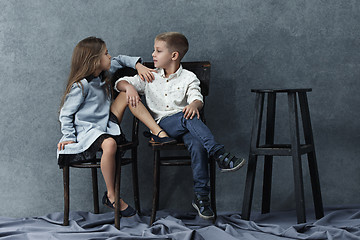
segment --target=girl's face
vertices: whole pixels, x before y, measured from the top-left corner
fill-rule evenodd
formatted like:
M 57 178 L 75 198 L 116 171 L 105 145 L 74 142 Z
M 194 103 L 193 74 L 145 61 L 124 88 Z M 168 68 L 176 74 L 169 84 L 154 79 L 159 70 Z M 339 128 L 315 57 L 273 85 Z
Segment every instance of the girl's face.
M 95 72 L 95 76 L 97 76 L 103 71 L 108 71 L 110 69 L 111 63 L 111 57 L 109 53 L 108 52 L 107 48 L 105 46 L 105 53 L 104 51 L 100 57 L 100 65 L 96 71 Z

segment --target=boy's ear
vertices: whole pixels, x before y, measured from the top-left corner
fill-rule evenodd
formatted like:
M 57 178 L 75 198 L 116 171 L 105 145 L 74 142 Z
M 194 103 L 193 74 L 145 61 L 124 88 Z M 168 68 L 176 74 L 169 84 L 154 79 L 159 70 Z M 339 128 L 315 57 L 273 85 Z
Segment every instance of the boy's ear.
M 179 52 L 172 52 L 172 60 L 175 61 L 179 58 Z

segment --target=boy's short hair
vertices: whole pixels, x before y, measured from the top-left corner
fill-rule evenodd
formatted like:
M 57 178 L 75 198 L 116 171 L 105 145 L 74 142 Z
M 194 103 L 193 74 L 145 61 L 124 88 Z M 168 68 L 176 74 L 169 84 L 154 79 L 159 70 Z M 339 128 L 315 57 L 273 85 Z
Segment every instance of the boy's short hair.
M 162 41 L 166 42 L 168 48 L 170 52 L 178 52 L 180 60 L 184 57 L 188 50 L 189 46 L 187 38 L 182 34 L 178 32 L 165 32 L 156 36 L 155 40 Z

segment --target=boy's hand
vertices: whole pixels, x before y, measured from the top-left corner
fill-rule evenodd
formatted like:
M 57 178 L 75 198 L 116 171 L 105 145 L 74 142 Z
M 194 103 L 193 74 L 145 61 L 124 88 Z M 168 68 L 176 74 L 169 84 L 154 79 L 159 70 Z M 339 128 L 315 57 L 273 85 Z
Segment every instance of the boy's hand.
M 136 107 L 137 105 L 141 100 L 138 93 L 135 88 L 131 85 L 128 85 L 126 88 L 126 95 L 127 103 L 131 105 L 132 107 Z
M 184 114 L 184 118 L 187 119 L 193 119 L 194 116 L 197 115 L 198 120 L 200 117 L 199 109 L 198 108 L 194 102 L 192 102 L 192 103 L 184 107 L 183 111 L 182 111 Z
M 65 146 L 66 145 L 71 144 L 76 142 L 73 141 L 66 141 L 58 143 L 57 147 L 58 145 L 58 148 L 59 152 L 60 150 L 64 150 Z
M 140 78 L 144 81 L 146 80 L 148 82 L 152 82 L 155 78 L 152 72 L 156 72 L 156 70 L 155 69 L 151 69 L 145 66 L 140 63 L 137 63 L 135 66 L 136 69 Z

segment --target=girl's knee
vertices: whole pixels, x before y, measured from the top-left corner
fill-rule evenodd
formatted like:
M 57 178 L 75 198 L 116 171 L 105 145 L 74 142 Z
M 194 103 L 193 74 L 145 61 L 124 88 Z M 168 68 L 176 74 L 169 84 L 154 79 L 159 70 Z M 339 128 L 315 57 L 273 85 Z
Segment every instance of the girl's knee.
M 115 154 L 117 149 L 117 145 L 116 141 L 112 138 L 108 138 L 104 140 L 101 146 L 102 149 L 104 153 L 110 153 Z
M 120 92 L 113 102 L 111 106 L 115 112 L 115 110 L 121 111 L 126 108 L 127 104 L 126 97 L 126 93 L 124 92 Z

